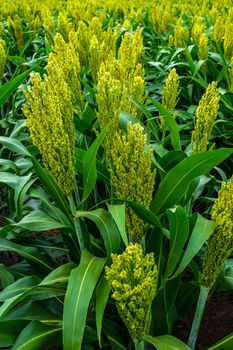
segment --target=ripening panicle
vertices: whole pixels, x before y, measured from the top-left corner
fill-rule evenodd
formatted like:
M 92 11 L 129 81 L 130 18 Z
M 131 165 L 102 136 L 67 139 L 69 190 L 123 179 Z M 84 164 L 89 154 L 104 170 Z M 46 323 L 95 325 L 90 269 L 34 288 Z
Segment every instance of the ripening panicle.
M 118 60 L 120 72 L 126 79 L 133 79 L 137 70 L 137 76 L 141 76 L 144 78 L 143 62 L 144 52 L 143 39 L 142 34 L 140 28 L 138 28 L 132 36 L 129 32 L 126 32 L 124 36 L 120 47 L 118 51 Z
M 111 144 L 115 133 L 118 129 L 119 112 L 124 111 L 136 117 L 140 116 L 137 106 L 130 99 L 134 99 L 143 104 L 144 98 L 145 83 L 144 78 L 144 71 L 142 63 L 144 50 L 143 45 L 141 31 L 137 29 L 133 36 L 126 32 L 118 52 L 118 59 L 113 58 L 111 55 L 100 67 L 98 77 L 98 92 L 96 96 L 98 107 L 97 117 L 102 128 L 106 126 L 111 120 L 111 132 L 106 139 L 109 139 L 109 145 Z
M 55 27 L 53 18 L 51 10 L 46 6 L 42 6 L 40 12 L 41 20 L 43 24 L 44 29 L 49 32 L 52 33 L 55 31 Z
M 218 113 L 220 96 L 219 90 L 216 82 L 213 82 L 208 85 L 208 87 L 205 93 L 202 97 L 199 103 L 196 114 L 196 119 L 195 128 L 192 133 L 192 137 L 191 144 L 192 152 L 195 153 L 206 151 L 209 138 L 215 121 Z
M 106 278 L 110 283 L 112 290 L 112 297 L 115 301 L 118 312 L 130 334 L 133 340 L 142 340 L 148 330 L 151 308 L 151 304 L 156 294 L 157 282 L 157 267 L 155 263 L 153 253 L 144 255 L 140 245 L 130 243 L 127 247 L 124 253 L 120 255 L 112 254 L 112 264 L 110 267 L 106 267 Z
M 147 140 L 146 135 L 143 134 L 143 129 L 139 123 L 133 124 L 130 121 L 127 125 L 127 135 L 120 131 L 115 133 L 114 142 L 114 147 L 112 147 L 110 155 L 112 163 L 111 179 L 115 192 L 118 197 L 134 201 L 142 205 L 146 208 L 149 208 L 151 201 L 154 187 L 155 173 L 151 168 L 153 150 L 149 145 L 147 148 Z M 144 233 L 144 222 L 134 213 L 132 209 L 127 208 L 126 213 L 126 222 L 131 238 L 133 242 L 140 242 Z
M 29 105 L 23 105 L 23 111 L 27 119 L 26 123 L 29 129 L 32 139 L 34 145 L 37 146 L 43 158 L 44 164 L 62 190 L 67 195 L 74 189 L 74 149 L 75 143 L 74 136 L 73 113 L 73 107 L 71 101 L 71 96 L 69 88 L 64 79 L 64 74 L 57 61 L 50 58 L 48 64 L 48 75 L 45 75 L 43 81 L 38 73 L 31 77 L 31 81 L 32 85 L 27 91 L 23 91 Z
M 58 31 L 62 36 L 66 43 L 67 42 L 69 41 L 69 35 L 70 31 L 74 30 L 74 26 L 73 25 L 68 19 L 65 13 L 63 11 L 59 13 L 58 18 Z
M 233 56 L 231 59 L 231 68 L 229 69 L 230 83 L 230 91 L 233 92 Z
M 224 17 L 218 17 L 215 22 L 213 26 L 212 37 L 212 38 L 218 42 L 219 42 L 223 39 L 225 31 L 225 21 Z
M 6 45 L 5 41 L 0 39 L 0 79 L 4 78 L 3 77 L 6 63 L 7 56 L 7 52 Z
M 203 18 L 199 16 L 195 16 L 193 20 L 193 26 L 191 31 L 191 35 L 194 43 L 197 45 L 199 45 L 199 41 L 201 37 L 205 32 L 205 27 L 204 20 Z
M 180 90 L 179 89 L 179 77 L 177 73 L 175 68 L 173 68 L 170 72 L 166 80 L 162 90 L 162 103 L 169 111 L 173 111 L 175 108 L 178 102 L 178 98 Z
M 233 23 L 228 23 L 225 28 L 224 43 L 224 54 L 226 58 L 230 60 L 233 55 L 233 40 L 232 36 L 233 30 Z
M 210 289 L 211 289 L 224 263 L 233 251 L 233 175 L 228 183 L 222 182 L 221 188 L 219 192 L 218 197 L 213 206 L 211 218 L 216 222 L 216 228 L 214 233 L 209 239 L 207 243 L 207 248 L 204 260 L 202 281 L 202 285 Z
M 188 28 L 184 26 L 183 19 L 181 18 L 180 17 L 177 21 L 176 26 L 175 24 L 173 35 L 172 34 L 169 38 L 169 43 L 170 45 L 176 47 L 174 48 L 184 47 L 185 45 L 185 43 L 187 43 L 189 39 L 189 30 Z
M 69 88 L 70 88 L 72 103 L 75 109 L 81 108 L 84 102 L 84 96 L 82 91 L 81 84 L 80 71 L 81 71 L 78 54 L 72 44 L 72 42 L 66 43 L 63 38 L 61 34 L 57 33 L 54 39 L 54 45 L 53 50 L 54 52 L 49 55 L 49 60 L 55 60 L 60 68 L 64 71 L 64 78 Z
M 106 31 L 102 31 L 98 36 L 94 34 L 91 38 L 90 43 L 89 51 L 90 63 L 90 68 L 93 80 L 96 85 L 98 80 L 98 75 L 101 64 L 106 62 L 107 59 L 110 60 L 115 58 L 116 54 L 116 49 L 117 31 L 113 31 L 111 27 L 109 27 Z
M 198 58 L 201 60 L 207 60 L 208 58 L 208 37 L 204 34 L 202 34 L 199 40 L 198 53 Z
M 20 17 L 17 15 L 12 19 L 9 15 L 7 19 L 8 25 L 9 30 L 12 32 L 16 40 L 17 44 L 19 48 L 22 48 L 24 44 L 24 38 L 21 21 Z

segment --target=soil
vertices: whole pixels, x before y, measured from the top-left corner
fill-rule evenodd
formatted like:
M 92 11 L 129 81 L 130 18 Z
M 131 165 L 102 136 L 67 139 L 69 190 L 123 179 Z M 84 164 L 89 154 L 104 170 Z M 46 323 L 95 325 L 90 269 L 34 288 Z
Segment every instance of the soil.
M 226 293 L 214 292 L 208 301 L 205 308 L 203 317 L 196 345 L 196 350 L 206 350 L 212 345 L 233 331 L 233 295 Z M 186 343 L 187 343 L 188 338 L 191 327 L 194 314 L 194 309 L 187 314 L 183 320 L 178 322 L 174 335 Z

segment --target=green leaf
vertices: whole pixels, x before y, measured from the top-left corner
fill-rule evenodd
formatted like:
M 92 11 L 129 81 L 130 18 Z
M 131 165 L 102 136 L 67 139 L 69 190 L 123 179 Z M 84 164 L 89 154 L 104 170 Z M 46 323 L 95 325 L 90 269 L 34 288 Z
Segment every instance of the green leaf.
M 124 337 L 124 331 L 119 325 L 119 324 L 112 321 L 108 319 L 104 319 L 103 322 L 103 331 L 104 333 L 107 337 L 111 346 L 111 349 L 114 350 L 125 350 L 129 349 L 126 347 L 125 341 L 126 337 Z
M 11 137 L 1 136 L 0 137 L 0 143 L 5 147 L 13 152 L 17 153 L 18 154 L 31 157 L 31 155 L 24 145 L 17 139 Z
M 64 307 L 63 334 L 63 342 L 64 350 L 79 350 L 81 349 L 88 308 L 93 293 L 105 263 L 106 260 L 95 257 L 86 250 L 84 250 L 81 259 L 80 265 L 72 271 L 69 279 L 68 286 L 65 298 Z
M 56 220 L 44 212 L 37 210 L 38 211 L 34 211 L 23 217 L 23 219 L 16 224 L 15 225 L 23 228 L 30 231 L 39 232 L 58 228 L 62 228 L 66 227 L 63 223 Z
M 203 217 L 199 214 L 197 214 L 197 218 L 189 241 L 183 257 L 178 268 L 177 269 L 175 273 L 172 277 L 173 278 L 179 275 L 188 265 L 208 239 L 213 232 L 216 226 L 216 224 L 214 221 L 208 220 Z
M 169 222 L 170 232 L 170 242 L 168 259 L 166 272 L 165 273 L 165 279 L 169 277 L 174 271 L 178 262 L 180 259 L 184 245 L 188 237 L 189 231 L 189 222 L 185 212 L 182 207 L 178 206 L 175 210 L 167 210 L 167 214 Z
M 18 335 L 27 324 L 27 321 L 17 320 L 13 320 L 7 321 L 9 320 L 2 320 L 4 321 L 0 321 L 0 348 L 7 348 L 12 345 L 13 345 Z
M 82 200 L 83 203 L 86 200 L 93 189 L 95 185 L 97 179 L 96 158 L 97 152 L 101 144 L 105 137 L 106 133 L 109 128 L 109 123 L 101 132 L 96 139 L 92 144 L 86 153 L 83 159 L 83 182 L 84 190 Z
M 174 337 L 169 335 L 165 335 L 156 337 L 153 337 L 148 335 L 144 337 L 144 339 L 145 341 L 155 346 L 157 350 L 191 350 L 191 348 L 189 347 L 184 343 L 178 339 Z
M 38 277 L 34 276 L 26 276 L 28 277 L 24 277 L 16 281 L 12 284 L 7 287 L 2 291 L 0 293 L 0 301 L 5 301 L 13 297 L 23 293 L 25 291 L 32 287 L 36 286 L 40 281 L 40 280 Z
M 68 218 L 71 214 L 69 210 L 67 201 L 62 191 L 56 183 L 52 177 L 39 163 L 35 158 L 31 158 L 36 172 L 40 180 L 43 184 L 45 187 L 47 191 L 51 196 L 58 207 Z
M 62 327 L 56 326 L 50 326 L 37 321 L 33 321 L 27 325 L 20 334 L 12 348 L 12 350 L 36 350 L 41 349 L 44 345 L 49 346 L 49 345 L 53 346 L 61 344 L 62 340 L 61 333 L 62 335 Z
M 4 104 L 15 90 L 21 85 L 32 70 L 33 69 L 29 69 L 16 77 L 12 79 L 0 87 L 0 107 Z
M 14 284 L 14 279 L 13 275 L 9 272 L 6 266 L 2 264 L 0 264 L 0 278 L 2 285 L 3 289 L 4 288 L 12 284 L 13 282 Z
M 195 154 L 183 160 L 177 165 L 169 171 L 163 180 L 151 204 L 151 209 L 156 215 L 162 213 L 167 209 L 175 205 L 184 195 L 190 183 L 197 177 L 202 175 L 206 173 L 216 166 L 228 157 L 233 153 L 233 148 L 229 149 L 222 149 Z
M 163 118 L 165 124 L 169 130 L 170 132 L 171 142 L 174 149 L 180 150 L 181 147 L 180 142 L 179 130 L 178 126 L 176 122 L 169 111 L 158 101 L 155 100 L 149 97 L 149 99 L 157 109 Z
M 40 252 L 37 248 L 28 246 L 23 246 L 15 243 L 2 237 L 0 237 L 0 251 L 12 251 L 22 256 L 27 260 L 31 262 L 34 265 L 40 270 L 44 270 L 48 271 L 49 270 L 53 270 L 53 268 L 47 260 Z
M 230 333 L 225 337 L 209 348 L 206 350 L 232 350 L 233 348 L 233 333 Z
M 103 277 L 99 283 L 96 292 L 96 322 L 97 332 L 100 348 L 101 346 L 101 336 L 102 324 L 105 307 L 106 307 L 109 296 L 111 289 L 109 282 Z
M 116 224 L 121 235 L 123 241 L 126 246 L 128 245 L 128 240 L 126 232 L 125 215 L 125 204 L 113 205 L 112 205 L 108 203 L 107 204 L 108 209 L 112 216 Z
M 34 301 L 30 301 L 25 303 L 20 304 L 15 308 L 9 312 L 7 316 L 4 317 L 4 320 L 28 320 L 30 321 L 34 320 L 50 322 L 60 322 L 61 318 L 57 315 L 53 313 L 42 305 L 43 304 Z
M 185 152 L 179 150 L 175 150 L 169 152 L 162 157 L 159 162 L 159 165 L 167 172 L 177 165 L 178 164 L 188 156 L 185 153 Z
M 75 217 L 77 218 L 84 217 L 89 219 L 93 221 L 97 226 L 104 240 L 105 245 L 107 253 L 107 260 L 110 261 L 111 257 L 111 253 L 117 253 L 119 249 L 121 241 L 120 240 L 120 235 L 116 225 L 112 217 L 108 212 L 101 208 L 91 211 L 80 211 L 76 212 Z
M 96 161 L 97 179 L 100 180 L 107 182 L 105 183 L 110 183 L 110 174 L 107 168 L 102 162 L 97 159 Z M 76 160 L 75 168 L 79 173 L 83 174 L 83 160 L 87 152 L 84 150 L 80 148 L 76 148 L 75 150 L 75 154 Z
M 65 264 L 60 266 L 54 270 L 49 274 L 41 281 L 39 285 L 41 286 L 44 285 L 51 285 L 57 283 L 64 283 L 68 282 L 69 276 L 71 272 L 71 270 L 75 268 L 76 266 L 77 265 L 72 262 Z

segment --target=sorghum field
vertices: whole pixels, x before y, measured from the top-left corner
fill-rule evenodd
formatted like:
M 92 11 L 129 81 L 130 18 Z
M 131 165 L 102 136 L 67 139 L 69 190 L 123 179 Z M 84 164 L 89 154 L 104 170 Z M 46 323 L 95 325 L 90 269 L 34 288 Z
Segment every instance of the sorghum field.
M 0 348 L 18 350 L 152 350 L 233 350 L 233 319 L 228 317 L 233 311 L 233 20 L 233 0 L 120 0 L 1 0 L 0 7 L 0 315 Z M 206 309 L 212 322 L 207 325 L 216 335 L 206 343 L 200 334 Z M 214 306 L 208 309 L 209 302 L 225 299 L 216 316 Z M 179 332 L 186 322 L 185 336 Z M 217 322 L 225 328 L 216 327 Z

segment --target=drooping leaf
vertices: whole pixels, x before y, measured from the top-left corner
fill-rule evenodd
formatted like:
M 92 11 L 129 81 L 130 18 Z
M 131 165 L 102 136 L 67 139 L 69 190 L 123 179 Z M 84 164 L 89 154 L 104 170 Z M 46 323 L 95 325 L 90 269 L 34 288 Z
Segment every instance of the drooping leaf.
M 191 182 L 197 177 L 202 175 L 206 173 L 216 166 L 228 157 L 233 153 L 233 149 L 220 149 L 218 150 L 198 153 L 191 156 L 183 160 L 177 165 L 169 171 L 163 180 L 151 204 L 151 209 L 156 215 L 162 213 L 167 209 L 173 206 L 183 197 Z
M 29 151 L 27 149 L 22 143 L 22 142 L 15 138 L 11 137 L 4 136 L 0 136 L 0 143 L 5 147 L 13 152 L 17 153 L 18 154 L 31 157 L 31 155 Z
M 84 217 L 89 219 L 93 221 L 97 226 L 103 238 L 105 245 L 106 248 L 108 261 L 110 260 L 111 254 L 112 253 L 117 253 L 119 249 L 120 245 L 120 235 L 116 225 L 112 217 L 108 212 L 101 208 L 91 211 L 80 211 L 76 212 L 75 217 L 77 218 Z
M 36 350 L 40 349 L 44 346 L 53 345 L 53 346 L 61 344 L 62 340 L 62 326 L 55 326 L 47 325 L 41 322 L 37 321 L 32 321 L 24 328 L 18 337 L 11 350 Z
M 121 235 L 122 239 L 126 246 L 128 245 L 128 239 L 126 233 L 125 214 L 125 204 L 112 205 L 108 203 L 107 204 L 108 209 L 112 216 L 118 228 Z
M 154 347 L 158 350 L 191 350 L 191 348 L 189 347 L 184 343 L 178 339 L 172 336 L 168 335 L 153 337 L 148 335 L 144 337 L 144 340 L 150 344 L 154 345 Z
M 34 232 L 38 232 L 59 228 L 63 228 L 65 227 L 64 223 L 58 221 L 53 218 L 44 212 L 42 211 L 33 211 L 28 214 L 22 218 L 23 219 L 16 224 L 15 225 Z
M 50 271 L 53 269 L 49 262 L 47 260 L 40 252 L 37 248 L 29 246 L 23 246 L 15 243 L 2 237 L 0 237 L 0 251 L 12 251 L 20 255 L 30 262 L 32 264 L 36 266 L 39 270 L 43 270 Z
M 0 87 L 0 107 L 4 104 L 15 90 L 21 85 L 32 70 L 33 69 L 28 69 L 28 70 L 22 73 L 9 81 Z
M 27 321 L 19 320 L 3 320 L 5 321 L 0 321 L 0 348 L 4 349 L 9 347 L 13 345 L 18 335 L 27 324 Z

